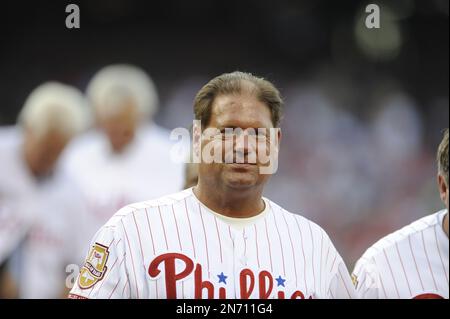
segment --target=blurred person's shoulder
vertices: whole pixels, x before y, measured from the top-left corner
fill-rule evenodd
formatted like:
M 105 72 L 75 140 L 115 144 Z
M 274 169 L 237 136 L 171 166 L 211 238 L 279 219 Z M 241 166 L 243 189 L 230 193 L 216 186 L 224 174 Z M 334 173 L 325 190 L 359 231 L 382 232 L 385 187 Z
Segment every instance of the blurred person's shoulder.
M 138 153 L 141 155 L 141 159 L 146 159 L 148 156 L 154 160 L 152 164 L 158 167 L 163 168 L 164 174 L 168 174 L 168 170 L 171 176 L 182 176 L 184 171 L 184 159 L 186 159 L 190 153 L 190 134 L 180 139 L 180 136 L 174 135 L 171 139 L 171 131 L 154 123 L 149 123 L 144 125 L 140 130 L 139 143 L 139 149 Z M 177 190 L 181 186 L 181 182 L 176 182 Z M 178 158 L 171 158 L 175 153 Z M 144 165 L 148 165 L 147 161 Z M 186 132 L 188 134 L 187 129 Z
M 8 147 L 6 146 L 17 144 L 17 142 L 21 140 L 21 136 L 22 136 L 20 127 L 16 125 L 10 125 L 6 126 L 0 126 L 0 147 Z
M 172 131 L 153 122 L 143 124 L 141 129 L 142 135 L 148 144 L 153 147 L 157 147 L 170 148 L 177 140 L 171 140 L 170 136 Z
M 446 210 L 442 210 L 421 218 L 395 231 L 380 239 L 374 244 L 366 250 L 361 259 L 364 260 L 369 260 L 385 254 L 392 250 L 396 250 L 404 244 L 411 245 L 412 242 L 416 242 L 416 240 L 423 241 L 422 237 L 424 233 L 429 230 L 435 231 L 436 227 L 442 227 L 443 218 L 447 212 Z
M 95 163 L 95 159 L 99 157 L 101 153 L 107 142 L 105 138 L 99 131 L 95 130 L 90 130 L 74 138 L 67 146 L 62 156 L 61 161 L 61 167 L 69 171 L 72 169 L 78 168 L 79 166 L 92 165 Z
M 157 138 L 164 139 L 170 135 L 170 130 L 153 122 L 149 122 L 143 125 L 143 131 L 151 137 Z
M 75 154 L 80 153 L 86 153 L 93 150 L 98 149 L 103 143 L 105 139 L 102 133 L 94 129 L 92 129 L 74 138 L 67 147 L 67 153 Z
M 20 131 L 11 131 L 5 134 L 0 136 L 0 160 L 1 164 L 0 166 L 0 170 L 8 172 L 8 175 L 14 174 L 17 169 L 21 170 L 25 170 L 24 161 L 22 156 L 21 147 L 23 141 L 23 137 Z M 5 176 L 2 176 L 3 179 Z
M 80 187 L 76 182 L 73 175 L 66 171 L 62 166 L 60 162 L 53 175 L 51 181 L 53 185 L 52 186 L 63 198 L 67 199 L 67 202 L 72 202 L 79 199 L 82 193 Z

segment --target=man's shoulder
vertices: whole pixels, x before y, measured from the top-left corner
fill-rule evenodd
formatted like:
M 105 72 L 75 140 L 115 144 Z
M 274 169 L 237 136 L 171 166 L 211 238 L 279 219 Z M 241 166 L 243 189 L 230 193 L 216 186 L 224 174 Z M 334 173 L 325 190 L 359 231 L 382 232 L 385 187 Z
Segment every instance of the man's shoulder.
M 433 228 L 438 222 L 438 215 L 443 212 L 440 211 L 421 218 L 379 239 L 376 243 L 369 247 L 363 255 L 361 259 L 362 261 L 367 260 L 372 260 L 377 258 L 378 256 L 386 254 L 390 251 L 395 249 L 396 251 L 400 247 L 405 243 L 409 245 L 414 237 L 418 236 L 428 229 Z
M 159 213 L 158 208 L 174 205 L 178 203 L 182 202 L 189 197 L 193 195 L 190 189 L 185 189 L 185 190 L 167 195 L 157 198 L 140 202 L 133 203 L 125 206 L 115 213 L 105 225 L 105 227 L 114 227 L 128 219 L 140 214 L 146 214 L 150 216 L 152 214 Z
M 6 147 L 11 144 L 16 144 L 22 140 L 22 133 L 21 128 L 17 125 L 12 125 L 10 126 L 0 126 L 0 148 L 5 147 Z
M 107 143 L 107 139 L 102 133 L 94 129 L 92 129 L 74 138 L 67 146 L 62 155 L 62 161 L 72 164 L 71 162 L 75 162 L 77 163 L 82 162 L 91 161 L 94 155 L 98 156 L 98 155 Z
M 19 186 L 20 188 L 25 187 L 25 188 L 29 187 L 33 188 L 33 184 L 32 179 L 28 169 L 27 170 L 26 165 L 22 155 L 21 149 L 22 139 L 18 139 L 7 143 L 0 143 L 0 176 L 2 176 L 0 180 L 0 184 L 5 191 L 10 192 L 8 191 Z

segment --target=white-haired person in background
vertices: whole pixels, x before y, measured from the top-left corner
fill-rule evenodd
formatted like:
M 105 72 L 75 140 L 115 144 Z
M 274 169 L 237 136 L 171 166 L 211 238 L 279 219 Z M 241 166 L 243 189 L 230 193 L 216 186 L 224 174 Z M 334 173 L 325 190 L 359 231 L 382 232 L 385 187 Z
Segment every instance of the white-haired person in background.
M 0 144 L 0 264 L 3 264 L 3 276 L 4 280 L 3 297 L 38 298 L 55 298 L 62 297 L 68 287 L 64 287 L 66 276 L 66 266 L 71 263 L 78 264 L 84 253 L 80 247 L 74 227 L 82 217 L 81 194 L 59 167 L 61 154 L 72 139 L 84 129 L 86 124 L 86 104 L 83 95 L 75 88 L 56 82 L 47 82 L 37 87 L 28 97 L 19 115 L 17 126 L 18 136 L 6 143 Z
M 150 77 L 141 69 L 131 65 L 120 64 L 105 67 L 96 73 L 88 85 L 86 94 L 94 117 L 94 127 L 75 142 L 70 148 L 64 161 L 67 172 L 73 176 L 84 193 L 87 201 L 89 221 L 83 228 L 87 246 L 97 230 L 120 208 L 130 203 L 158 197 L 164 194 L 177 191 L 184 185 L 184 164 L 174 162 L 170 156 L 171 148 L 176 142 L 170 140 L 170 132 L 154 123 L 153 118 L 158 108 L 158 95 L 154 84 Z

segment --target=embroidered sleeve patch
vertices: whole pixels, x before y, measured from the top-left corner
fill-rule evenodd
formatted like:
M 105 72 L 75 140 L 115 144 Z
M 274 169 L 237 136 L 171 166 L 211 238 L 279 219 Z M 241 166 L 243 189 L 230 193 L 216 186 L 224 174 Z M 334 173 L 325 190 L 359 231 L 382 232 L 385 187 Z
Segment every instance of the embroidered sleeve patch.
M 96 242 L 92 247 L 92 248 L 84 265 L 81 270 L 79 275 L 78 284 L 81 289 L 88 289 L 94 286 L 98 282 L 102 280 L 107 270 L 106 264 L 108 259 L 109 254 L 108 247 L 102 245 Z

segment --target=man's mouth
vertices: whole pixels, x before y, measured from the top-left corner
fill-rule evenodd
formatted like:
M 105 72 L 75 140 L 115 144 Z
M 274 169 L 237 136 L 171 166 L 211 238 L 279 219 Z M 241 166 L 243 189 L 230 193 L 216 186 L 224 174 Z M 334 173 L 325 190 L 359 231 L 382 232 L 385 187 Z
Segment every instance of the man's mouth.
M 230 164 L 226 164 L 226 165 L 234 170 L 240 170 L 245 171 L 251 169 L 252 169 L 257 166 L 256 163 L 228 163 Z

